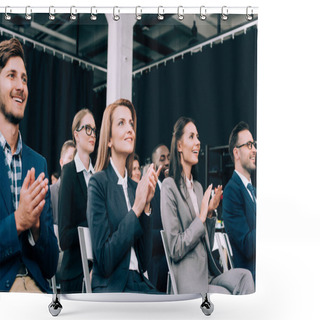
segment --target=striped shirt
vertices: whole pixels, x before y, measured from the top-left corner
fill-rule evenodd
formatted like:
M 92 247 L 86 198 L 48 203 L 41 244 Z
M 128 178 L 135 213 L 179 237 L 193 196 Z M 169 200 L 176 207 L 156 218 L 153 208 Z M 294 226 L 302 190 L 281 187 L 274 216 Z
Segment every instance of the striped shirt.
M 8 176 L 10 182 L 10 186 L 12 197 L 12 199 L 15 210 L 17 210 L 19 203 L 20 196 L 20 192 L 22 185 L 22 163 L 21 159 L 22 145 L 22 139 L 19 131 L 19 134 L 16 152 L 12 154 L 11 148 L 7 142 L 4 137 L 0 131 L 0 145 L 5 157 L 5 163 L 7 168 Z

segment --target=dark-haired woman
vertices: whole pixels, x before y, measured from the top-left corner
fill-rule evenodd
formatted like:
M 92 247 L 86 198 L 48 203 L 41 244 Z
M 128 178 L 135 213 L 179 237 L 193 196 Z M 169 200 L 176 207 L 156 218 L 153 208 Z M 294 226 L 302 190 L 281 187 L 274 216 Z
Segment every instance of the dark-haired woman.
M 132 167 L 130 174 L 130 178 L 134 181 L 138 183 L 140 181 L 141 177 L 141 169 L 139 160 L 139 156 L 136 154 L 134 154 L 134 157 Z
M 199 293 L 203 294 L 210 292 L 233 294 L 246 294 L 254 292 L 254 285 L 251 273 L 244 269 L 233 269 L 221 274 L 214 262 L 211 251 L 213 245 L 216 219 L 214 213 L 219 204 L 222 191 L 222 186 L 216 188 L 214 197 L 209 201 L 212 189 L 211 184 L 203 195 L 202 186 L 195 179 L 195 166 L 198 162 L 200 147 L 199 135 L 193 120 L 185 117 L 180 117 L 175 125 L 171 144 L 169 177 L 163 181 L 161 192 L 161 218 L 168 242 L 170 256 L 173 261 L 173 270 L 179 294 L 184 293 Z

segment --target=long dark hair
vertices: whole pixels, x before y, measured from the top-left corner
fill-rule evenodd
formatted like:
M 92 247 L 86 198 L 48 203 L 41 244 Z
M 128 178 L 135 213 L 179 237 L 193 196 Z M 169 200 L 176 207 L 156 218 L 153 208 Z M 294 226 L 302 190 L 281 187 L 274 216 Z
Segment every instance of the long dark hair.
M 194 120 L 190 118 L 182 116 L 176 122 L 174 126 L 171 143 L 170 156 L 169 176 L 173 178 L 180 193 L 183 199 L 185 198 L 181 192 L 180 185 L 180 181 L 183 174 L 183 168 L 181 162 L 181 157 L 178 151 L 178 142 L 182 137 L 184 133 L 184 129 L 187 124 L 191 122 L 195 125 Z M 191 173 L 194 179 L 196 178 L 196 166 L 192 166 Z M 183 183 L 185 183 L 184 180 L 183 178 Z

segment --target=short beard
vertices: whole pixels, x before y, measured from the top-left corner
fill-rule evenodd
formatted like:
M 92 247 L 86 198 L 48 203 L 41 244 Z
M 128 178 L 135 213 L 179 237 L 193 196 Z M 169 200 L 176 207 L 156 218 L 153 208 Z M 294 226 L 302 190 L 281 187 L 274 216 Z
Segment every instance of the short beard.
M 4 116 L 7 121 L 15 125 L 19 124 L 23 117 L 17 117 L 15 116 L 11 113 L 6 111 L 5 105 L 2 102 L 0 105 L 0 111 Z

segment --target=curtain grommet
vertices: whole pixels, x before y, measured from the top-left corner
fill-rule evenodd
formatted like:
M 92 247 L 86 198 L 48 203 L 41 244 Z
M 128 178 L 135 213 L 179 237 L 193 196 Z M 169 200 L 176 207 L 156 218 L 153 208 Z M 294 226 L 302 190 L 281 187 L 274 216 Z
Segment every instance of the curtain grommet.
M 92 21 L 96 21 L 97 19 L 97 10 L 95 6 L 93 6 L 92 8 L 91 6 L 90 20 Z M 95 14 L 93 11 L 95 8 Z
M 164 10 L 163 6 L 159 6 L 158 9 L 158 16 L 157 17 L 159 21 L 163 21 L 164 19 Z M 162 11 L 162 13 L 160 13 L 160 8 Z
M 179 6 L 178 9 L 178 14 L 177 12 L 178 16 L 178 18 L 181 22 L 184 18 L 184 10 L 183 6 Z
M 227 6 L 223 6 L 221 9 L 221 20 L 226 21 L 228 20 L 228 10 Z
M 77 15 L 77 11 L 75 6 L 71 6 L 70 11 L 70 17 L 69 17 L 71 21 L 75 21 L 77 18 L 76 13 Z
M 11 11 L 10 6 L 6 6 L 5 9 L 5 18 L 4 16 L 5 20 L 10 21 L 11 19 L 11 15 L 8 14 L 9 10 L 11 14 Z
M 30 6 L 27 6 L 25 10 L 25 18 L 28 22 L 29 21 L 32 19 L 31 13 L 32 15 L 32 10 Z
M 54 19 L 55 21 L 55 14 L 54 16 L 55 12 L 54 6 L 50 6 L 49 9 L 49 20 L 53 21 Z
M 135 9 L 136 20 L 140 21 L 142 18 L 142 10 L 141 6 L 137 6 Z M 138 11 L 139 9 L 139 13 Z
M 120 19 L 120 14 L 119 16 L 120 11 L 118 7 L 119 6 L 115 6 L 114 8 L 113 6 L 113 20 L 115 21 L 119 21 Z M 117 14 L 116 12 L 117 9 Z
M 250 6 L 249 5 L 246 9 L 246 20 L 248 21 L 252 21 L 253 17 L 253 8 Z M 249 12 L 250 9 L 250 14 Z
M 207 8 L 206 10 L 205 6 L 201 6 L 200 9 L 200 18 L 203 22 L 206 18 Z

